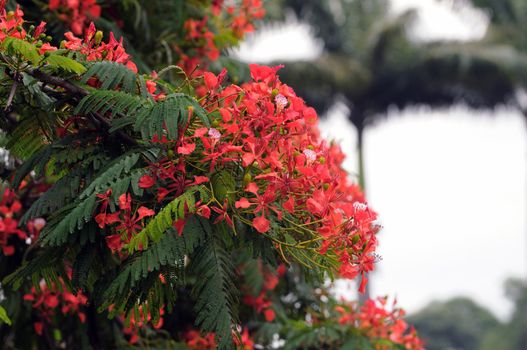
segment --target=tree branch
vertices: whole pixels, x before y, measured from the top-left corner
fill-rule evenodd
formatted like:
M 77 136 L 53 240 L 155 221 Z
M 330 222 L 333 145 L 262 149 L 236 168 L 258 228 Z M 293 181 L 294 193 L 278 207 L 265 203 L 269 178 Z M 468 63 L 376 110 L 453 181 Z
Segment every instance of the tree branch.
M 60 87 L 70 94 L 80 99 L 90 94 L 86 89 L 85 89 L 74 84 L 64 79 L 48 75 L 39 70 L 36 69 L 27 71 L 27 73 L 36 79 L 48 85 Z M 111 125 L 110 121 L 99 113 L 93 113 L 87 117 L 91 117 L 97 127 L 101 127 L 107 130 L 110 129 Z M 137 141 L 124 132 L 119 130 L 114 134 L 119 137 L 126 143 L 130 145 L 137 145 Z

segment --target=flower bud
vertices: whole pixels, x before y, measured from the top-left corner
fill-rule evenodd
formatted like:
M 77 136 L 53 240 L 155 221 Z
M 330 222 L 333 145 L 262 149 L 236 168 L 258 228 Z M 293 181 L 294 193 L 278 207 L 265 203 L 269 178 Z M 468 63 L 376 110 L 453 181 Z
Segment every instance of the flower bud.
M 95 34 L 95 42 L 98 46 L 102 41 L 103 37 L 103 32 L 99 30 Z
M 244 175 L 243 180 L 243 182 L 246 187 L 251 181 L 252 183 L 252 177 L 250 173 L 248 172 Z

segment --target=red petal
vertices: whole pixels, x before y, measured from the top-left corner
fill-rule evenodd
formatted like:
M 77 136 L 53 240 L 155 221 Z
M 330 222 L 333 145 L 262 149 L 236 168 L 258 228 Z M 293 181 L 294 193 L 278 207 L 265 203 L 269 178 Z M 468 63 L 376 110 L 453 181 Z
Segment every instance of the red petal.
M 43 327 L 43 326 L 42 322 L 35 322 L 34 325 L 35 332 L 39 335 L 42 335 Z
M 211 90 L 215 89 L 218 84 L 218 79 L 213 73 L 209 72 L 205 72 L 204 75 L 204 80 L 206 87 L 210 90 Z
M 106 236 L 105 239 L 108 247 L 113 251 L 117 251 L 121 250 L 122 245 L 121 240 L 121 238 L 119 234 L 115 234 L 115 235 Z
M 236 200 L 235 207 L 237 208 L 241 208 L 245 209 L 251 206 L 252 205 L 248 200 L 248 199 L 244 197 L 237 201 Z
M 116 213 L 107 214 L 105 219 L 105 223 L 108 224 L 112 224 L 121 221 L 120 217 L 118 212 L 114 212 Z
M 188 143 L 190 144 L 185 144 L 179 147 L 178 148 L 177 150 L 179 154 L 185 155 L 189 155 L 190 154 L 195 150 L 196 146 L 194 143 Z
M 2 246 L 3 253 L 5 256 L 9 256 L 13 255 L 15 251 L 14 246 L 4 246 L 3 248 Z
M 143 175 L 140 179 L 138 183 L 139 187 L 142 188 L 148 188 L 152 187 L 155 183 L 155 182 L 154 178 L 148 175 Z
M 196 212 L 197 214 L 205 218 L 209 219 L 211 214 L 211 210 L 208 206 L 204 205 L 203 205 L 199 207 Z
M 44 304 L 50 308 L 55 308 L 58 306 L 59 302 L 59 301 L 56 295 L 53 295 L 51 294 L 45 297 Z
M 244 153 L 242 157 L 242 165 L 245 167 L 247 167 L 253 163 L 255 158 L 254 154 L 250 153 Z
M 361 278 L 361 282 L 359 288 L 359 293 L 364 294 L 365 292 L 366 287 L 368 280 L 368 279 L 364 273 L 363 273 Z
M 203 127 L 205 128 L 200 128 L 196 129 L 195 134 L 194 132 L 194 137 L 199 137 L 203 136 L 208 133 L 208 128 Z
M 156 215 L 154 214 L 156 213 L 152 210 L 143 206 L 141 206 L 138 210 L 138 212 L 139 216 L 138 216 L 137 220 L 139 220 L 145 217 L 150 216 Z
M 123 194 L 119 196 L 119 206 L 121 210 L 131 209 L 131 198 L 130 194 Z
M 250 192 L 256 194 L 257 194 L 258 190 L 258 186 L 253 182 L 252 182 L 248 184 L 245 190 L 245 191 Z
M 267 232 L 270 228 L 270 222 L 264 216 L 260 216 L 253 219 L 253 225 L 256 230 L 261 233 L 263 233 Z
M 197 185 L 203 183 L 209 182 L 209 178 L 205 176 L 194 176 L 194 183 L 192 184 Z
M 275 314 L 274 310 L 270 309 L 266 309 L 264 312 L 264 316 L 266 320 L 266 321 L 271 322 L 275 319 Z
M 295 201 L 294 201 L 293 197 L 290 197 L 287 201 L 283 203 L 283 208 L 287 211 L 292 214 L 294 211 L 294 205 Z
M 186 220 L 184 219 L 178 219 L 173 223 L 173 227 L 177 229 L 179 235 L 180 237 L 183 233 L 184 227 L 186 223 Z

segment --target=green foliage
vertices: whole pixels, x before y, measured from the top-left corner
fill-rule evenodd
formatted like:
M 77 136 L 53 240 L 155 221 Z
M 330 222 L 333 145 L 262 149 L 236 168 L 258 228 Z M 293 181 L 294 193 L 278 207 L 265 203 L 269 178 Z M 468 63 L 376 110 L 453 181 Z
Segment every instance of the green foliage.
M 509 320 L 486 332 L 481 342 L 480 350 L 491 350 L 495 349 L 506 350 L 514 350 L 527 348 L 527 318 L 527 284 L 525 280 L 511 279 L 506 282 L 505 288 L 507 297 L 514 303 L 514 308 L 511 316 Z
M 110 61 L 100 61 L 92 64 L 84 75 L 81 81 L 86 84 L 90 78 L 97 78 L 101 83 L 101 89 L 106 90 L 114 90 L 118 88 L 127 93 L 134 94 L 136 91 L 136 87 L 137 81 L 135 73 L 125 66 L 119 63 Z
M 178 138 L 180 127 L 186 126 L 189 121 L 190 109 L 192 109 L 194 114 L 198 116 L 204 126 L 210 127 L 210 122 L 206 112 L 199 104 L 196 100 L 188 95 L 180 93 L 168 94 L 165 99 L 155 104 L 147 111 L 143 111 L 138 115 L 134 125 L 135 131 L 140 131 L 144 139 L 150 139 L 155 135 L 163 135 L 163 127 L 166 127 L 168 134 L 168 138 L 173 140 Z
M 69 235 L 84 228 L 85 224 L 92 220 L 96 206 L 96 196 L 92 195 L 85 199 L 77 201 L 65 207 L 59 211 L 57 216 L 46 225 L 41 234 L 41 242 L 46 245 L 55 246 L 59 246 L 66 243 Z
M 166 98 L 159 102 L 155 103 L 149 98 L 145 98 L 118 91 L 97 90 L 92 92 L 83 99 L 75 109 L 75 113 L 83 114 L 96 113 L 104 114 L 110 111 L 112 116 L 121 116 L 121 118 L 114 120 L 112 131 L 119 129 L 127 125 L 133 124 L 135 131 L 140 132 L 144 140 L 151 140 L 153 136 L 158 135 L 159 136 L 164 134 L 164 127 L 168 133 L 167 137 L 172 140 L 176 140 L 180 132 L 189 121 L 189 109 L 192 109 L 194 115 L 198 116 L 204 126 L 210 126 L 209 118 L 205 110 L 200 106 L 196 100 L 188 95 L 180 93 L 169 94 Z
M 29 261 L 24 263 L 16 270 L 5 278 L 2 283 L 6 285 L 11 285 L 15 290 L 20 288 L 28 279 L 32 280 L 35 288 L 39 289 L 39 280 L 43 278 L 50 285 L 55 282 L 58 282 L 58 278 L 67 276 L 64 266 L 60 263 L 65 251 L 62 247 L 60 248 L 54 248 L 43 251 Z M 65 282 L 69 281 L 66 277 Z
M 206 239 L 190 257 L 192 271 L 197 276 L 192 293 L 196 301 L 194 307 L 197 315 L 196 322 L 204 332 L 215 332 L 218 349 L 233 349 L 232 336 L 233 326 L 237 321 L 238 289 L 234 282 L 236 278 L 230 254 L 226 250 L 224 241 L 218 226 L 212 228 L 208 222 L 204 221 L 201 224 L 206 235 Z
M 148 223 L 145 228 L 133 237 L 129 244 L 130 251 L 142 249 L 146 249 L 150 242 L 155 242 L 159 241 L 166 231 L 173 226 L 173 223 L 178 220 L 185 218 L 185 213 L 192 213 L 195 211 L 196 193 L 200 193 L 202 200 L 205 200 L 207 195 L 204 186 L 195 186 L 190 188 L 185 192 L 170 202 L 157 213 Z
M 11 325 L 12 323 L 10 319 L 7 314 L 6 310 L 1 306 L 0 307 L 0 321 L 6 323 L 6 324 Z
M 126 115 L 132 117 L 139 113 L 143 112 L 145 113 L 151 106 L 152 102 L 125 92 L 108 90 L 95 90 L 81 100 L 81 101 L 75 109 L 74 113 L 80 114 L 99 113 L 104 114 L 107 112 L 111 112 L 112 117 L 119 115 Z
M 9 133 L 9 140 L 6 146 L 13 154 L 13 155 L 22 159 L 26 159 L 30 157 L 48 143 L 44 135 L 42 130 L 49 129 L 51 122 L 50 118 L 43 118 L 38 114 L 24 118 L 20 121 L 16 128 Z M 49 124 L 45 126 L 42 124 Z
M 63 56 L 53 53 L 49 53 L 44 59 L 46 63 L 55 68 L 59 68 L 72 73 L 79 74 L 86 72 L 86 68 L 80 63 L 68 57 Z
M 46 192 L 42 194 L 24 214 L 20 222 L 23 224 L 32 219 L 49 214 L 64 206 L 69 201 L 74 199 L 78 194 L 78 190 L 82 179 L 80 171 L 73 171 L 68 173 L 54 183 Z
M 466 298 L 457 298 L 444 302 L 436 302 L 431 304 L 415 314 L 411 315 L 408 319 L 416 328 L 419 333 L 427 343 L 427 349 L 433 350 L 437 350 L 449 348 L 460 348 L 468 350 L 475 350 L 479 349 L 484 335 L 499 324 L 497 319 L 486 309 L 478 305 L 471 300 Z
M 121 305 L 111 315 L 115 315 L 119 312 L 134 312 L 139 306 L 144 307 L 155 302 L 162 306 L 170 307 L 174 302 L 176 295 L 175 287 L 184 285 L 185 279 L 185 257 L 193 253 L 196 248 L 204 239 L 201 219 L 190 217 L 185 226 L 183 234 L 179 235 L 175 229 L 168 230 L 158 242 L 154 243 L 148 248 L 136 253 L 128 258 L 121 266 L 116 276 L 106 282 L 100 289 L 104 291 L 100 297 L 103 302 L 100 307 L 102 311 L 110 305 Z M 140 294 L 147 295 L 151 298 L 156 295 L 159 300 L 147 299 L 147 303 L 134 299 Z M 158 283 L 160 272 L 164 275 L 167 284 Z M 145 287 L 145 280 L 153 281 Z
M 102 193 L 109 189 L 113 190 L 111 186 L 116 180 L 121 179 L 124 174 L 129 174 L 131 170 L 137 163 L 141 154 L 131 151 L 110 162 L 95 178 L 84 190 L 79 196 L 79 199 L 85 199 L 96 194 Z
M 41 57 L 36 47 L 32 44 L 24 40 L 12 37 L 6 37 L 2 43 L 2 48 L 7 51 L 7 53 L 13 56 L 21 56 L 29 61 L 35 65 L 37 65 L 40 63 Z

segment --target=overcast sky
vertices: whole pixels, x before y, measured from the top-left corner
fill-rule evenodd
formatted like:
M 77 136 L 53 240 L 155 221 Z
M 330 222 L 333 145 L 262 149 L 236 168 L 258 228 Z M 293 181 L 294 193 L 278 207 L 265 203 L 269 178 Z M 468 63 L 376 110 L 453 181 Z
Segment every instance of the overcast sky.
M 503 282 L 507 277 L 527 277 L 527 225 L 525 217 L 527 210 L 527 129 L 524 118 L 516 111 L 504 108 L 494 113 L 473 112 L 463 107 L 455 107 L 447 110 L 435 111 L 416 109 L 392 113 L 388 120 L 366 130 L 365 139 L 367 187 L 370 204 L 379 212 L 384 229 L 380 235 L 379 253 L 383 256 L 372 282 L 373 294 L 396 296 L 403 307 L 413 312 L 433 300 L 466 295 L 489 307 L 501 318 L 507 317 L 511 306 L 503 295 Z M 483 15 L 466 8 L 452 10 L 449 6 L 434 0 L 393 0 L 392 11 L 399 12 L 415 5 L 419 10 L 419 19 L 413 33 L 416 37 L 422 39 L 448 38 L 461 40 L 481 37 L 485 31 L 486 21 Z M 309 27 L 297 24 L 286 30 L 269 30 L 243 45 L 239 54 L 246 61 L 263 62 L 275 59 L 309 58 L 320 54 L 320 47 L 309 35 Z M 345 113 L 337 108 L 321 126 L 328 137 L 339 140 L 348 155 L 347 167 L 351 172 L 356 168 L 356 157 L 354 153 L 355 132 L 345 118 Z

